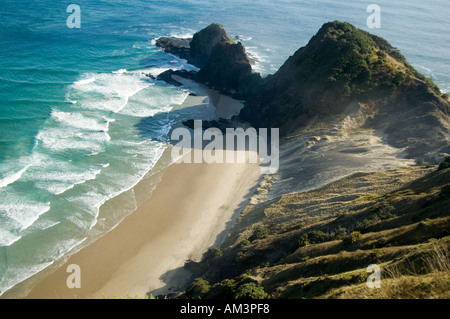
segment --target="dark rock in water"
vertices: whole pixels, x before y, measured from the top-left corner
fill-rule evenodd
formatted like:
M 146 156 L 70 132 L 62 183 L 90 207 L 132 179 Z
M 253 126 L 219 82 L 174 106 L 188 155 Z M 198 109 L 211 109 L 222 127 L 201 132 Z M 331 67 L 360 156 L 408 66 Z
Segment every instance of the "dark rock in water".
M 173 54 L 181 58 L 186 60 L 190 59 L 190 40 L 192 39 L 183 39 L 171 37 L 161 37 L 156 40 L 156 46 L 157 46 L 164 50 L 165 52 Z
M 147 77 L 153 79 L 155 79 L 155 77 L 150 73 L 141 73 L 143 74 Z
M 232 39 L 231 39 L 222 25 L 214 23 L 198 32 L 194 35 L 190 44 L 190 59 L 189 57 L 188 62 L 200 68 L 204 66 L 207 62 L 209 57 L 212 52 L 214 47 L 218 44 L 223 43 L 233 43 Z
M 165 71 L 158 75 L 157 80 L 161 80 L 169 84 L 176 86 L 182 86 L 182 82 L 181 84 L 180 82 L 175 80 L 172 76 L 175 75 L 183 78 L 190 79 L 194 79 L 196 73 L 195 71 L 179 70 L 174 70 L 170 69 L 170 70 Z
M 252 68 L 245 52 L 244 46 L 239 43 L 235 43 L 224 42 L 216 45 L 213 50 L 208 60 L 204 66 L 197 74 L 195 78 L 196 80 L 209 86 L 224 91 L 238 91 L 245 83 L 252 74 Z
M 200 68 L 205 65 L 214 47 L 220 43 L 234 43 L 227 33 L 223 26 L 217 23 L 213 23 L 195 34 L 192 38 L 184 39 L 172 37 L 161 37 L 156 40 L 156 45 L 165 51 L 165 52 L 173 54 L 181 58 L 188 60 L 188 62 Z
M 175 71 L 173 70 L 168 70 L 158 75 L 157 79 L 165 82 L 168 84 L 176 86 L 180 86 L 183 84 L 173 79 L 172 76 L 173 75 Z
M 189 96 L 197 96 L 197 94 L 191 92 L 190 91 Z
M 184 39 L 161 37 L 156 41 L 156 45 L 167 52 L 188 60 L 188 62 L 200 68 L 199 74 L 194 79 L 190 74 L 187 78 L 193 79 L 210 87 L 217 89 L 223 93 L 230 94 L 239 99 L 245 99 L 256 93 L 261 83 L 261 75 L 252 72 L 251 61 L 245 51 L 244 47 L 240 42 L 236 43 L 231 39 L 222 25 L 214 23 L 195 34 L 192 39 Z M 182 85 L 177 81 L 173 80 L 171 74 L 165 72 L 157 78 L 177 86 Z M 185 77 L 185 75 L 179 75 Z

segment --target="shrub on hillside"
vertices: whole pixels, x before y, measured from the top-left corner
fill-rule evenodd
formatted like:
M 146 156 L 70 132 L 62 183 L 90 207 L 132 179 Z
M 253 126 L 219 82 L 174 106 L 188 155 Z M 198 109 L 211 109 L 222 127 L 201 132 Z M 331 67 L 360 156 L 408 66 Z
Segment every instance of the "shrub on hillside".
M 238 289 L 237 288 L 235 295 L 235 299 L 266 299 L 269 295 L 264 291 L 263 287 L 258 286 L 256 283 L 252 282 L 241 285 Z
M 207 297 L 209 299 L 233 299 L 236 289 L 236 284 L 235 280 L 231 279 L 226 279 L 222 281 L 213 285 L 212 287 L 209 291 Z
M 343 239 L 343 243 L 346 244 L 352 244 L 361 239 L 362 235 L 359 231 L 355 231 Z
M 255 230 L 253 236 L 254 239 L 263 239 L 268 237 L 270 233 L 269 228 L 263 225 L 259 225 Z
M 331 236 L 321 231 L 315 230 L 317 231 L 311 231 L 301 237 L 299 241 L 299 246 L 302 247 L 307 245 L 312 244 L 322 243 L 330 240 Z
M 200 298 L 209 291 L 211 287 L 209 283 L 209 282 L 202 278 L 196 278 L 187 288 L 185 292 L 186 296 L 189 298 L 195 299 Z
M 217 247 L 213 247 L 209 249 L 207 253 L 207 258 L 214 258 L 219 257 L 223 255 L 223 250 Z

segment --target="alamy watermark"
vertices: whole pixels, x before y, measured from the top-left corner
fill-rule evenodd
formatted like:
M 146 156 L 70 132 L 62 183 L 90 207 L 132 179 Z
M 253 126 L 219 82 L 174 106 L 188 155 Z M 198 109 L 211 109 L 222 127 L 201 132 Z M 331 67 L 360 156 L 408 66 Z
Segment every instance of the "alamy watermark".
M 366 268 L 367 273 L 371 273 L 372 274 L 368 276 L 366 283 L 367 287 L 371 289 L 380 288 L 381 288 L 381 270 L 379 266 L 375 264 L 371 264 Z
M 366 9 L 368 13 L 371 13 L 367 19 L 366 23 L 368 28 L 372 29 L 375 28 L 381 28 L 381 7 L 376 4 L 369 4 Z M 71 13 L 66 20 L 66 24 L 68 28 L 81 28 L 81 9 L 79 5 L 75 4 L 70 4 L 66 10 L 67 13 Z
M 66 24 L 68 28 L 81 28 L 81 9 L 79 5 L 73 4 L 71 4 L 67 7 L 66 12 L 71 13 L 68 17 L 66 21 Z
M 246 129 L 240 128 L 226 128 L 225 135 L 219 128 L 209 128 L 203 131 L 202 120 L 194 120 L 193 137 L 190 130 L 183 127 L 177 128 L 172 131 L 171 138 L 172 142 L 177 141 L 171 152 L 172 161 L 176 163 L 225 163 L 229 164 L 240 163 L 261 163 L 260 169 L 262 174 L 274 174 L 278 171 L 279 165 L 279 128 L 271 128 L 270 131 L 266 128 L 260 128 L 258 131 L 252 127 Z
M 367 19 L 366 24 L 367 22 L 367 27 L 371 29 L 376 28 L 381 28 L 381 9 L 379 5 L 375 4 L 370 4 L 367 8 L 367 13 L 372 13 Z
M 81 288 L 81 269 L 79 265 L 75 264 L 71 264 L 67 266 L 66 272 L 71 274 L 67 277 L 66 284 L 69 289 L 80 288 Z

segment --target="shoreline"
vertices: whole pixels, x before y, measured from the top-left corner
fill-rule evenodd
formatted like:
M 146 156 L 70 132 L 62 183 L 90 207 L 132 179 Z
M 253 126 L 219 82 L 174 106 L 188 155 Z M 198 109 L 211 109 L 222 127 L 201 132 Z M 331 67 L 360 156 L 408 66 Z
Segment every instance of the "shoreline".
M 182 267 L 187 260 L 199 260 L 207 249 L 222 242 L 259 182 L 261 175 L 258 164 L 178 164 L 172 163 L 160 171 L 161 176 L 150 196 L 140 204 L 136 210 L 121 220 L 118 224 L 91 243 L 50 267 L 20 283 L 5 293 L 2 298 L 60 299 L 83 298 L 102 298 L 103 294 L 109 297 L 115 296 L 125 298 L 129 295 L 144 297 L 148 292 L 154 295 L 170 293 L 174 289 L 183 289 L 191 278 L 191 273 Z M 188 97 L 181 107 L 204 106 L 215 104 L 215 117 L 219 114 L 223 116 L 228 103 L 233 102 L 229 112 L 236 112 L 239 102 L 226 97 L 222 98 L 216 93 L 193 82 L 185 86 L 196 95 Z M 70 264 L 80 265 L 81 288 L 69 289 L 65 283 L 70 274 L 66 270 Z M 146 192 L 145 187 L 139 184 L 132 189 L 138 195 Z M 167 161 L 171 147 L 166 150 L 160 160 Z M 23 297 L 23 291 L 27 288 L 28 292 Z
M 39 299 L 44 298 L 102 298 L 102 296 L 126 298 L 127 294 L 144 297 L 148 292 L 154 295 L 170 293 L 174 289 L 182 289 L 188 282 L 191 277 L 190 273 L 182 267 L 187 260 L 199 260 L 209 247 L 215 244 L 220 234 L 229 230 L 231 219 L 243 209 L 242 203 L 248 200 L 252 188 L 256 185 L 259 178 L 259 167 L 255 164 L 173 164 L 166 169 L 160 182 L 149 199 L 134 212 L 123 220 L 118 226 L 72 256 L 54 272 L 37 282 L 25 298 Z M 68 289 L 65 282 L 70 274 L 65 271 L 70 264 L 78 264 L 81 270 L 81 289 Z M 219 187 L 213 187 L 211 183 L 221 180 L 228 176 L 226 183 L 221 183 Z M 192 181 L 187 185 L 179 181 Z

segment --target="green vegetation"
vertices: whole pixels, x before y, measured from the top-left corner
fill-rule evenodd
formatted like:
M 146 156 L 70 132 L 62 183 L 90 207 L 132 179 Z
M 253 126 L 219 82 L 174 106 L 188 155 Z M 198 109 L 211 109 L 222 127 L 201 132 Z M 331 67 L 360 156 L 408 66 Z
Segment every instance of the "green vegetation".
M 209 282 L 202 278 L 196 278 L 188 287 L 185 292 L 187 297 L 192 299 L 196 299 L 200 298 L 204 295 L 209 291 L 211 287 L 209 283 Z
M 223 250 L 217 247 L 213 247 L 209 249 L 207 253 L 207 258 L 214 258 L 219 257 L 223 255 Z
M 269 228 L 263 225 L 259 225 L 255 230 L 253 236 L 254 239 L 263 239 L 268 237 L 270 232 Z
M 331 237 L 327 234 L 322 231 L 316 230 L 314 231 L 309 232 L 301 237 L 299 241 L 299 246 L 302 247 L 311 244 L 315 244 L 324 242 L 329 241 Z
M 235 280 L 231 279 L 226 279 L 222 281 L 213 285 L 208 294 L 208 298 L 211 299 L 233 299 L 235 298 L 236 286 L 237 286 Z
M 362 235 L 359 231 L 354 231 L 348 236 L 343 239 L 343 243 L 347 245 L 353 244 L 354 243 L 361 239 Z
M 383 39 L 359 29 L 350 24 L 334 21 L 324 25 L 295 59 L 294 63 L 298 72 L 298 79 L 304 79 L 298 83 L 298 90 L 314 90 L 312 94 L 315 101 L 324 106 L 334 105 L 346 101 L 351 97 L 366 98 L 376 92 L 391 94 L 397 91 L 404 83 L 409 82 L 411 78 L 416 78 L 429 84 L 435 91 L 440 92 L 434 83 L 420 74 L 411 66 L 407 62 L 402 54 Z
M 366 218 L 359 222 L 356 227 L 360 230 L 365 231 L 371 226 L 381 221 L 395 217 L 394 211 L 395 213 L 395 208 L 390 204 L 385 201 L 374 205 L 369 211 Z M 390 194 L 385 197 L 398 197 L 394 194 Z
M 243 248 L 251 244 L 251 243 L 248 239 L 244 239 L 240 244 L 241 248 Z
M 207 281 L 201 278 L 196 278 L 190 286 L 186 289 L 185 296 L 191 299 L 199 299 L 197 298 L 206 299 L 264 299 L 268 297 L 268 295 L 261 286 L 254 282 L 246 282 L 247 276 L 242 276 L 236 280 L 232 279 L 225 279 L 211 286 Z
M 267 298 L 267 294 L 262 287 L 257 286 L 257 284 L 253 282 L 249 283 L 247 283 L 242 285 L 236 290 L 235 299 L 263 299 Z

